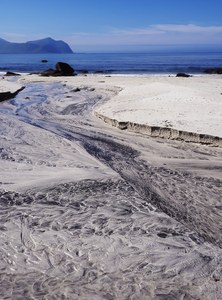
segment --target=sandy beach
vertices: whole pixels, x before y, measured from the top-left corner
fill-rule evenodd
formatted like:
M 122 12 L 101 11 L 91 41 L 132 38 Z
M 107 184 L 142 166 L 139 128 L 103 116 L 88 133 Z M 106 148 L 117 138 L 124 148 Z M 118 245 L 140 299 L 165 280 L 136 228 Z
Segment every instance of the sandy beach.
M 99 108 L 96 112 L 102 117 L 124 123 L 131 123 L 128 129 L 142 133 L 146 133 L 144 129 L 155 129 L 154 136 L 162 136 L 169 139 L 170 130 L 175 130 L 171 137 L 175 140 L 177 134 L 179 139 L 183 139 L 187 141 L 200 142 L 199 136 L 203 134 L 213 136 L 222 137 L 222 128 L 221 124 L 222 114 L 222 92 L 221 77 L 197 77 L 183 78 L 150 76 L 149 78 L 127 78 L 127 80 L 120 80 L 120 84 L 123 90 L 116 96 Z M 115 78 L 113 84 L 118 84 L 118 78 Z M 162 133 L 157 131 L 157 127 L 162 128 Z M 139 125 L 146 125 L 141 128 L 139 131 Z M 189 133 L 194 135 L 193 141 Z M 181 136 L 176 132 L 181 130 Z M 222 145 L 216 141 L 215 145 Z M 212 138 L 212 145 L 214 143 Z
M 164 76 L 117 76 L 95 75 L 67 77 L 44 77 L 22 74 L 21 76 L 7 78 L 0 75 L 0 92 L 13 91 L 26 86 L 14 99 L 0 103 L 1 138 L 0 143 L 0 252 L 2 259 L 0 264 L 1 292 L 3 299 L 16 299 L 17 294 L 32 299 L 221 299 L 222 261 L 222 208 L 221 203 L 222 171 L 222 85 L 221 76 L 195 76 L 188 78 L 180 78 Z

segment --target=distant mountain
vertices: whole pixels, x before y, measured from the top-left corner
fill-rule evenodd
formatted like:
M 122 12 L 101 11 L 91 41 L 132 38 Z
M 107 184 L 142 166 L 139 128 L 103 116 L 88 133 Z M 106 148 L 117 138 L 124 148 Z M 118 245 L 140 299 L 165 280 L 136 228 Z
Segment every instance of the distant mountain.
M 17 43 L 9 42 L 5 40 L 0 38 L 0 54 L 36 54 L 40 53 L 44 54 L 49 53 L 74 53 L 71 49 L 68 44 L 63 41 L 57 41 L 50 38 L 40 39 L 42 40 L 29 41 L 25 43 Z

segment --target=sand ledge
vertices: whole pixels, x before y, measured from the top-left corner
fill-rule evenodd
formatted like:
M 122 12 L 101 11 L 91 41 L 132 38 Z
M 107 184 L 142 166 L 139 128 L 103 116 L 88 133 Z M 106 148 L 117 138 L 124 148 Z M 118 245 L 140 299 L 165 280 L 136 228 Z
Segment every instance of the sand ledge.
M 153 137 L 158 137 L 168 139 L 177 140 L 181 140 L 187 142 L 198 143 L 218 147 L 222 147 L 222 138 L 215 136 L 211 135 L 179 130 L 173 128 L 157 126 L 153 126 L 131 122 L 119 121 L 113 118 L 108 117 L 95 111 L 94 113 L 96 117 L 102 120 L 106 123 L 112 126 L 122 130 L 127 130 L 132 132 L 144 134 Z

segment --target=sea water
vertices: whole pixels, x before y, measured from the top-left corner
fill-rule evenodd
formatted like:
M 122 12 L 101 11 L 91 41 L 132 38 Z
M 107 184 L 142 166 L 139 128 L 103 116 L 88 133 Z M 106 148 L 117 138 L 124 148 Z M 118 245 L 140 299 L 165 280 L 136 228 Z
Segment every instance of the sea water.
M 63 54 L 20 54 L 16 55 L 0 54 L 0 72 L 10 71 L 19 72 L 37 72 L 53 68 L 55 68 L 55 64 L 59 61 L 65 62 L 69 64 L 78 72 L 83 71 L 87 71 L 91 73 L 100 72 L 115 74 L 135 74 L 139 75 L 146 74 L 172 74 L 180 72 L 185 72 L 191 74 L 199 74 L 203 73 L 204 69 L 214 67 L 222 67 L 222 51 L 150 51 L 142 53 L 85 53 Z M 47 60 L 47 62 L 43 64 L 42 60 Z

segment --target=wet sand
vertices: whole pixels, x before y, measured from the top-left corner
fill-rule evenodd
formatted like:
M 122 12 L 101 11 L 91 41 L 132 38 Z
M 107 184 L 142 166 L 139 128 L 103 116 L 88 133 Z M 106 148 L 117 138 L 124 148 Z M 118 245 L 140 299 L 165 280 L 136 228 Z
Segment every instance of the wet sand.
M 95 116 L 95 112 L 102 110 L 108 114 L 104 107 L 121 98 L 121 92 L 133 83 L 133 79 L 99 76 L 79 76 L 71 78 L 43 78 L 36 76 L 22 76 L 17 83 L 27 86 L 15 99 L 1 104 L 0 109 L 1 130 L 0 151 L 0 203 L 1 207 L 0 230 L 1 239 L 0 290 L 3 299 L 207 299 L 220 299 L 222 291 L 221 286 L 222 272 L 221 203 L 221 192 L 222 148 L 152 137 L 148 137 L 140 133 L 121 131 L 106 124 Z M 144 85 L 145 78 L 135 78 L 134 83 Z

